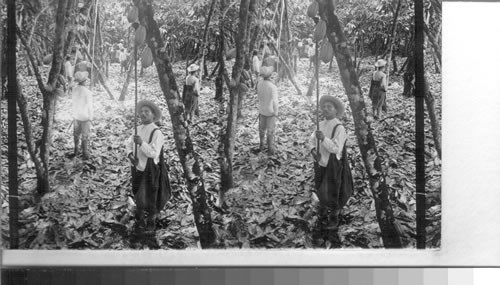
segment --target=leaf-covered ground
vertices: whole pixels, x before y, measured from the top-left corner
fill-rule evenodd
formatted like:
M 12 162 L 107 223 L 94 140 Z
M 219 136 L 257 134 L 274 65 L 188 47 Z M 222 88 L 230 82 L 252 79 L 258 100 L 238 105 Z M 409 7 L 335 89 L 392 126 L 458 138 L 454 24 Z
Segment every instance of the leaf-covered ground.
M 93 88 L 96 118 L 93 123 L 91 140 L 92 160 L 87 162 L 66 157 L 72 152 L 71 101 L 69 95 L 58 101 L 51 160 L 51 184 L 54 191 L 42 197 L 34 196 L 36 183 L 33 165 L 26 150 L 22 128 L 19 123 L 19 140 L 20 226 L 21 248 L 41 249 L 81 248 L 102 249 L 155 248 L 168 249 L 199 248 L 198 238 L 192 215 L 191 203 L 182 176 L 182 171 L 174 145 L 168 111 L 161 92 L 155 70 L 149 67 L 139 79 L 138 89 L 141 98 L 155 101 L 162 107 L 164 118 L 161 128 L 166 137 L 165 147 L 168 152 L 174 196 L 161 213 L 155 236 L 138 238 L 130 234 L 133 226 L 132 209 L 126 198 L 130 187 L 130 170 L 124 155 L 124 141 L 133 131 L 133 81 L 129 87 L 129 96 L 125 102 L 111 101 L 100 86 Z M 271 157 L 258 152 L 258 129 L 255 91 L 251 89 L 244 103 L 244 118 L 239 121 L 234 162 L 236 187 L 227 193 L 228 210 L 222 211 L 217 208 L 217 193 L 220 181 L 217 153 L 220 125 L 219 106 L 213 98 L 215 94 L 214 81 L 204 81 L 200 99 L 200 117 L 191 128 L 190 132 L 195 142 L 195 151 L 201 155 L 204 163 L 206 186 L 215 226 L 223 247 L 262 248 L 312 248 L 311 229 L 316 219 L 314 201 L 311 197 L 313 182 L 312 160 L 307 154 L 306 142 L 315 126 L 315 106 L 309 106 L 305 96 L 297 95 L 294 87 L 287 81 L 278 83 L 280 94 L 280 114 L 276 137 L 277 154 Z M 392 77 L 393 82 L 388 93 L 388 112 L 383 120 L 373 122 L 372 128 L 383 163 L 399 228 L 406 247 L 415 247 L 415 224 L 414 99 L 401 96 L 403 86 L 401 77 Z M 344 216 L 339 232 L 343 248 L 380 248 L 382 244 L 371 195 L 354 133 L 354 127 L 347 99 L 334 63 L 331 72 L 324 63 L 320 71 L 320 94 L 333 94 L 345 102 L 347 110 L 344 122 L 350 135 L 348 152 L 355 184 L 355 193 L 344 209 Z M 426 114 L 426 155 L 428 247 L 440 247 L 441 203 L 441 165 L 433 146 L 429 120 Z M 4 131 L 2 138 L 2 234 L 6 241 L 8 237 L 7 137 Z M 32 77 L 25 76 L 23 91 L 29 99 L 35 135 L 39 130 L 41 99 L 35 82 Z M 300 59 L 297 81 L 304 94 L 312 74 L 308 69 L 308 60 Z M 113 64 L 110 69 L 110 85 L 117 98 L 126 77 L 119 75 L 119 65 Z M 436 98 L 439 119 L 441 107 L 440 74 L 430 74 L 431 89 Z M 184 76 L 184 61 L 173 65 L 179 84 Z M 360 79 L 366 94 L 369 85 L 368 70 Z M 2 129 L 6 130 L 6 104 L 2 104 Z M 364 67 L 369 70 L 368 64 L 372 59 L 365 59 Z M 367 108 L 372 109 L 367 99 Z

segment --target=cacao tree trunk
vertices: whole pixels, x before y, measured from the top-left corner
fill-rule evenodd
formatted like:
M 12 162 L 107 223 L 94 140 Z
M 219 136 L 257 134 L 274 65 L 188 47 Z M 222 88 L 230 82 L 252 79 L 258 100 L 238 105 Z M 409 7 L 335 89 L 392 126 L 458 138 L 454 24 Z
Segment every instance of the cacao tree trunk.
M 404 86 L 403 92 L 403 96 L 409 97 L 414 95 L 414 87 L 415 89 L 414 82 L 414 56 L 412 51 L 411 53 L 408 57 L 407 67 L 405 72 L 403 76 Z
M 230 83 L 228 87 L 230 96 L 229 95 L 228 112 L 228 119 L 223 141 L 224 147 L 224 156 L 220 159 L 221 175 L 221 181 L 226 181 L 221 186 L 222 195 L 219 197 L 222 205 L 224 202 L 224 193 L 231 188 L 234 187 L 233 172 L 233 162 L 235 139 L 237 124 L 237 113 L 240 88 L 239 89 L 241 74 L 243 68 L 245 56 L 248 52 L 248 31 L 247 27 L 249 20 L 249 10 L 250 2 L 256 0 L 242 0 L 240 4 L 238 34 L 236 38 L 236 57 L 232 72 Z
M 275 45 L 271 42 L 270 45 L 273 49 L 278 55 L 280 61 L 282 65 L 285 69 L 292 84 L 295 88 L 297 92 L 298 95 L 302 95 L 302 93 L 295 79 L 293 71 L 288 65 L 283 57 L 279 54 L 277 49 Z M 272 39 L 271 38 L 267 32 L 265 30 L 264 32 L 265 34 L 268 39 Z
M 393 55 L 392 55 L 395 38 L 397 22 L 400 10 L 402 0 L 398 0 L 398 4 L 397 5 L 396 10 L 394 13 L 394 18 L 391 30 L 391 37 L 389 43 L 389 49 L 390 49 L 388 58 L 387 83 L 388 84 L 390 83 L 391 65 L 391 60 L 393 59 Z M 394 63 L 394 65 L 393 70 L 397 70 L 397 68 Z M 395 64 L 395 59 L 394 62 Z
M 89 60 L 89 62 L 93 65 L 94 69 L 94 70 L 93 74 L 97 72 L 97 77 L 95 76 L 92 78 L 97 78 L 100 82 L 101 84 L 108 94 L 109 98 L 114 101 L 114 96 L 108 84 L 107 85 L 107 80 L 100 69 L 100 68 L 96 62 L 95 57 L 93 57 L 88 53 L 86 48 L 83 49 Z M 81 44 L 85 47 L 85 44 L 80 40 L 79 40 Z M 128 81 L 127 83 L 127 88 L 128 86 Z M 120 95 L 120 99 L 122 98 Z
M 57 100 L 56 89 L 61 88 L 59 81 L 64 60 L 65 33 L 66 34 L 65 28 L 68 23 L 68 19 L 66 19 L 66 14 L 73 9 L 74 0 L 59 0 L 58 3 L 56 15 L 56 21 L 53 51 L 53 59 L 51 68 L 49 74 L 48 81 L 45 88 L 41 90 L 43 97 L 43 106 L 41 124 L 43 129 L 42 133 L 40 149 L 40 158 L 43 168 L 42 176 L 37 176 L 37 189 L 38 193 L 43 194 L 50 191 L 49 180 L 49 165 L 50 149 L 52 141 L 52 135 L 56 101 Z
M 431 128 L 434 142 L 436 150 L 440 159 L 441 159 L 441 135 L 440 124 L 436 116 L 435 104 L 435 100 L 429 86 L 428 79 L 427 81 L 428 76 L 426 76 L 425 81 L 425 92 L 424 90 L 425 97 L 424 97 L 428 113 L 431 123 Z
M 424 23 L 423 28 L 427 37 L 431 44 L 436 55 L 440 65 L 441 65 L 441 49 L 436 40 L 427 26 Z
M 174 139 L 181 163 L 192 203 L 194 219 L 199 234 L 201 247 L 204 249 L 214 247 L 216 242 L 216 235 L 212 225 L 211 211 L 208 205 L 203 176 L 203 167 L 198 155 L 194 152 L 193 143 L 186 123 L 184 119 L 184 106 L 181 100 L 177 84 L 167 52 L 161 49 L 164 45 L 158 25 L 154 18 L 153 8 L 151 0 L 135 0 L 133 1 L 139 12 L 139 19 L 141 24 L 147 28 L 146 41 L 151 49 L 154 61 L 159 78 L 161 88 L 163 92 L 168 108 L 172 125 Z
M 6 53 L 7 77 L 8 123 L 8 163 L 9 209 L 9 236 L 10 249 L 17 249 L 19 245 L 18 219 L 19 211 L 18 180 L 18 166 L 17 143 L 17 116 L 16 101 L 18 88 L 17 83 L 16 52 L 16 5 L 15 0 L 9 0 L 7 3 L 7 38 Z
M 200 80 L 204 80 L 203 79 L 206 74 L 205 69 L 206 64 L 205 63 L 206 50 L 207 40 L 208 30 L 211 18 L 214 8 L 216 0 L 212 0 L 212 1 L 209 12 L 207 17 L 204 31 L 203 36 L 202 48 L 201 65 L 200 63 L 201 69 Z
M 334 2 L 325 0 L 319 0 L 319 9 L 321 18 L 327 22 L 327 33 L 328 39 L 334 48 L 334 52 L 340 74 L 341 80 L 346 91 L 353 117 L 355 126 L 355 132 L 362 157 L 369 180 L 370 188 L 374 198 L 377 220 L 379 224 L 384 245 L 387 248 L 398 248 L 402 247 L 400 234 L 396 226 L 393 210 L 389 198 L 389 191 L 385 175 L 382 168 L 381 162 L 381 158 L 378 154 L 371 128 L 360 84 L 350 55 L 348 50 L 346 38 L 343 33 L 343 29 L 335 12 Z
M 119 101 L 123 101 L 125 100 L 128 93 L 128 87 L 134 73 L 134 60 L 138 59 L 135 59 L 135 55 L 131 55 L 128 63 L 127 64 L 128 69 L 127 70 L 127 75 L 120 93 Z M 144 50 L 143 48 L 142 50 L 137 52 L 139 58 Z
M 415 151 L 416 163 L 416 240 L 418 249 L 425 249 L 426 245 L 425 204 L 425 150 L 424 115 L 425 82 L 424 59 L 424 55 L 423 51 L 425 38 L 424 33 L 425 26 L 424 22 L 423 1 L 415 1 L 415 46 L 414 50 L 415 62 L 415 115 L 416 147 Z

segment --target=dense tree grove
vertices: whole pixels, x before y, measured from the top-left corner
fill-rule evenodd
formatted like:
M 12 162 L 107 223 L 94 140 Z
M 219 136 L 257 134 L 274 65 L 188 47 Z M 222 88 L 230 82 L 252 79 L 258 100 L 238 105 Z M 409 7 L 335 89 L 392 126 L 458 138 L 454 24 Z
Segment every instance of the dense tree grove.
M 425 0 L 422 7 L 423 23 L 415 24 L 415 2 L 411 0 L 300 1 L 296 0 L 91 0 L 1 0 L 2 45 L 1 158 L 2 233 L 11 248 L 39 249 L 222 248 L 387 248 L 441 247 L 441 0 Z M 314 164 L 309 139 L 327 113 L 316 98 L 331 95 L 346 109 L 339 118 L 346 131 L 345 156 L 351 168 L 354 192 L 339 213 L 340 220 L 333 239 L 317 239 L 314 232 L 321 222 Z M 154 230 L 139 229 L 138 206 L 131 170 L 141 163 L 136 156 L 125 153 L 126 139 L 133 140 L 139 149 L 153 140 L 135 138 L 139 121 L 148 122 L 147 111 L 135 111 L 138 100 L 158 106 L 161 117 L 155 123 L 165 139 L 160 148 L 168 166 L 170 200 L 154 216 Z M 265 80 L 276 95 L 275 125 L 265 146 L 259 129 L 263 127 L 262 92 Z M 88 125 L 82 125 L 74 114 L 88 105 L 76 106 L 76 94 L 83 84 L 91 102 Z M 377 115 L 374 83 L 382 73 L 384 77 L 383 113 Z M 81 132 L 84 156 L 78 155 Z M 425 198 L 417 199 L 417 184 Z M 422 173 L 417 177 L 415 157 Z

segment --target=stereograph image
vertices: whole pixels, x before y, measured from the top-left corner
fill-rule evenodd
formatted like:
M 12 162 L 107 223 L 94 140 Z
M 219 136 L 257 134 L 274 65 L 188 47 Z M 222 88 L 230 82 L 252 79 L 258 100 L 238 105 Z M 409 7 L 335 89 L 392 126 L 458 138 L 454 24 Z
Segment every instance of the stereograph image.
M 2 38 L 1 163 L 2 247 L 13 249 L 261 249 L 344 249 L 417 248 L 440 249 L 441 241 L 441 0 L 423 0 L 424 25 L 415 25 L 417 3 L 411 0 L 302 1 L 298 0 L 124 0 L 94 1 L 67 0 L 1 1 Z M 424 53 L 425 81 L 419 81 L 417 64 Z M 420 148 L 416 136 L 424 136 Z M 418 164 L 425 173 L 417 171 Z

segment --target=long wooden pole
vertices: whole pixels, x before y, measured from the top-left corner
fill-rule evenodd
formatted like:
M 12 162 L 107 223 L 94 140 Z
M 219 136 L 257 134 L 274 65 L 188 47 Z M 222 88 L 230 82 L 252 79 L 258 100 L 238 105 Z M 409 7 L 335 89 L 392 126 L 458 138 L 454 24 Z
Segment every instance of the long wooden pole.
M 95 44 L 97 28 L 97 22 L 98 4 L 98 0 L 95 0 L 95 7 L 94 5 L 95 12 L 94 27 L 93 32 L 92 51 L 92 59 L 96 58 L 95 57 Z M 90 81 L 92 86 L 94 86 L 94 80 L 95 76 L 93 71 L 94 67 L 92 64 L 91 69 L 91 79 Z
M 316 126 L 318 131 L 319 129 L 319 62 L 318 49 L 318 45 L 319 41 L 316 40 L 315 49 L 315 59 L 316 65 L 315 70 L 317 85 L 316 100 L 317 98 L 316 111 Z M 320 143 L 318 139 L 316 139 L 317 141 L 317 158 L 319 162 L 320 157 L 319 146 L 320 148 Z
M 134 66 L 135 72 L 134 76 L 135 82 L 135 95 L 134 114 L 134 127 L 135 131 L 134 133 L 136 137 L 137 135 L 137 106 L 138 96 L 137 77 L 137 45 L 138 44 L 134 43 Z M 135 144 L 135 153 L 134 158 L 137 159 L 137 144 Z

